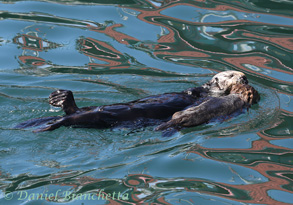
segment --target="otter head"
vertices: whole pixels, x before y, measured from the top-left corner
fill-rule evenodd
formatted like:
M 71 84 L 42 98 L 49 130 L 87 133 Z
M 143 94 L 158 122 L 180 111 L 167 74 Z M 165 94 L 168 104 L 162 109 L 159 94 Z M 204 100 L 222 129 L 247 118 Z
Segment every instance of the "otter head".
M 248 84 L 248 81 L 244 73 L 237 71 L 223 71 L 225 72 L 221 72 L 215 75 L 210 81 L 203 85 L 204 88 L 208 89 L 211 94 L 219 95 L 228 94 L 230 91 L 233 85 L 240 84 Z

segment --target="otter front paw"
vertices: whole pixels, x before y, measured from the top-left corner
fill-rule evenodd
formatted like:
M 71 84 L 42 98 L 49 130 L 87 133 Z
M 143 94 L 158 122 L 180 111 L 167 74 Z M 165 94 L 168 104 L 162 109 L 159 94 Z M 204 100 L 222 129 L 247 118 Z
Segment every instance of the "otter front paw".
M 69 90 L 59 90 L 52 92 L 49 97 L 49 102 L 52 106 L 59 107 L 63 107 L 66 102 L 67 101 L 68 101 L 72 100 L 73 96 L 72 92 Z
M 49 104 L 56 107 L 60 107 L 64 110 L 67 115 L 75 113 L 78 109 L 78 108 L 75 103 L 74 96 L 73 98 L 73 93 L 69 90 L 59 90 L 52 92 L 49 97 Z

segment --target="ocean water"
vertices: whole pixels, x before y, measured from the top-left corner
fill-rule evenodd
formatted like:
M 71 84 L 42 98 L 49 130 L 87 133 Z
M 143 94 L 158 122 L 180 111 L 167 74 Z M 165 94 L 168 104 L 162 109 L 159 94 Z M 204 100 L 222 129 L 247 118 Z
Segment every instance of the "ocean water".
M 281 0 L 136 0 L 22 1 L 6 0 L 0 2 L 0 157 L 0 204 L 173 204 L 293 204 L 293 161 L 292 120 L 293 104 L 292 100 L 293 36 L 293 2 Z M 78 106 L 95 106 L 129 101 L 156 94 L 179 91 L 206 83 L 214 74 L 227 70 L 237 70 L 245 73 L 249 81 L 261 94 L 261 101 L 243 114 L 223 122 L 216 122 L 180 131 L 169 137 L 164 137 L 152 127 L 142 128 L 92 129 L 63 127 L 50 132 L 33 133 L 31 129 L 14 129 L 16 125 L 29 119 L 47 116 L 63 115 L 62 110 L 51 107 L 48 103 L 48 95 L 56 89 L 72 89 Z

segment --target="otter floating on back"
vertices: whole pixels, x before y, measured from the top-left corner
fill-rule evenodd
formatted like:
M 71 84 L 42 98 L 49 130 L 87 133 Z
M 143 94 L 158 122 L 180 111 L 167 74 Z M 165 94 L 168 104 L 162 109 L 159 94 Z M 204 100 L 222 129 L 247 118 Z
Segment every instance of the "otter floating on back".
M 148 97 L 126 103 L 121 103 L 109 105 L 78 108 L 75 102 L 72 92 L 68 90 L 58 90 L 52 93 L 49 97 L 49 103 L 54 106 L 62 108 L 66 115 L 40 118 L 30 120 L 20 124 L 15 128 L 22 128 L 42 126 L 34 132 L 53 130 L 63 126 L 85 127 L 92 128 L 107 128 L 120 126 L 126 123 L 135 125 L 139 120 L 140 125 L 159 125 L 155 130 L 163 130 L 169 128 L 179 129 L 186 127 L 196 126 L 207 122 L 215 117 L 228 115 L 241 109 L 246 108 L 255 103 L 259 100 L 259 96 L 256 90 L 248 84 L 247 78 L 242 72 L 234 71 L 224 71 L 214 76 L 211 80 L 200 87 L 191 88 L 182 92 L 168 93 Z
M 180 129 L 184 127 L 191 127 L 203 124 L 208 122 L 212 119 L 222 116 L 227 116 L 232 114 L 244 108 L 249 108 L 253 104 L 257 103 L 260 98 L 258 93 L 252 86 L 245 84 L 236 84 L 231 86 L 230 94 L 226 96 L 214 97 L 208 97 L 204 102 L 197 106 L 193 106 L 182 111 L 177 112 L 173 114 L 172 119 L 167 122 L 162 124 L 155 129 L 158 130 L 164 130 L 170 128 Z

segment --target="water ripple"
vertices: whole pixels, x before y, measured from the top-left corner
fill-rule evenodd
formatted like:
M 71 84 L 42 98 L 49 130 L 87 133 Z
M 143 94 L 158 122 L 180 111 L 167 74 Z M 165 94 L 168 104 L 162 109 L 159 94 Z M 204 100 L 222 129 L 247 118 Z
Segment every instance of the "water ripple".
M 170 204 L 228 204 L 289 204 L 292 191 L 292 116 L 293 32 L 292 3 L 288 1 L 260 0 L 232 1 L 224 0 L 172 0 L 70 1 L 25 1 L 12 0 L 0 2 L 0 115 L 1 119 L 0 150 L 1 161 L 0 170 L 0 203 L 6 205 L 8 201 L 15 204 L 45 203 L 109 203 L 130 204 L 147 203 Z M 63 114 L 48 105 L 48 94 L 57 89 L 74 90 L 76 102 L 80 106 L 101 105 L 129 101 L 149 95 L 179 91 L 203 84 L 218 72 L 231 69 L 245 72 L 250 82 L 261 94 L 261 101 L 246 113 L 221 122 L 215 122 L 197 127 L 183 130 L 169 138 L 164 138 L 151 127 L 134 130 L 129 128 L 108 130 L 62 128 L 52 132 L 34 134 L 30 131 L 11 129 L 17 124 L 28 119 Z

